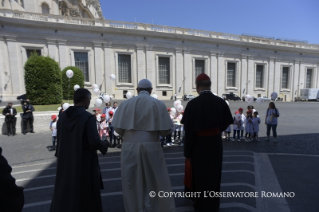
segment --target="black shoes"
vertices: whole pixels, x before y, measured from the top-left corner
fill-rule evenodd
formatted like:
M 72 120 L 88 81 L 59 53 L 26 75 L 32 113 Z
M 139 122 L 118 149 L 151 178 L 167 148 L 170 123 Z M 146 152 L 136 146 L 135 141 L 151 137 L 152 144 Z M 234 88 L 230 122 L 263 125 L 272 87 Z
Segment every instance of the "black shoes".
M 32 133 L 36 133 L 33 131 L 29 132 Z

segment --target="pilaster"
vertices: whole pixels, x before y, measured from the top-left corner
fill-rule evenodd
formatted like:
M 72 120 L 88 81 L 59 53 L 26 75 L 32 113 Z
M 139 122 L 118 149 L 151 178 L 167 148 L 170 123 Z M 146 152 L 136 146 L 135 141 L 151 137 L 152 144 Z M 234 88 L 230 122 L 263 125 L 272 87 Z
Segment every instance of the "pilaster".
M 195 82 L 195 80 L 193 80 L 192 66 L 191 61 L 190 51 L 186 49 L 185 51 L 184 49 L 184 81 L 183 86 L 185 89 L 184 91 L 186 95 L 194 94 L 192 89 L 193 85 Z
M 154 54 L 152 50 L 153 47 L 150 45 L 144 47 L 146 47 L 146 77 L 152 84 L 154 89 L 156 85 L 156 71 L 154 63 L 155 59 L 153 58 L 155 58 Z
M 279 94 L 281 87 L 281 67 L 279 62 L 280 60 L 280 58 L 276 58 L 275 61 L 275 65 L 274 63 L 275 68 L 274 79 L 274 88 L 272 92 L 277 92 Z M 290 77 L 290 71 L 288 77 L 289 79 Z
M 183 67 L 183 60 L 182 49 L 177 49 L 176 47 L 175 52 L 176 56 L 176 60 L 175 65 L 176 63 L 175 74 L 175 91 L 178 95 L 178 98 L 181 98 L 184 93 L 184 88 L 183 83 L 185 78 L 182 76 L 184 76 Z M 179 88 L 181 88 L 181 90 L 179 93 Z
M 210 72 L 211 84 L 212 82 L 211 88 L 212 92 L 217 93 L 218 80 L 217 67 L 217 53 L 213 52 L 210 52 Z
M 136 46 L 137 56 L 137 81 L 139 82 L 141 80 L 146 78 L 145 63 L 145 49 L 144 45 L 138 45 Z
M 249 56 L 248 58 L 248 62 L 247 79 L 247 93 L 251 95 L 253 95 L 254 92 L 253 89 L 255 77 L 254 76 L 254 58 L 253 56 Z
M 96 84 L 100 87 L 101 84 L 102 86 L 103 78 L 103 59 L 102 46 L 102 42 L 93 42 L 94 48 L 94 66 L 95 80 L 95 84 Z
M 57 41 L 54 39 L 47 39 L 48 53 L 49 56 L 56 61 L 59 62 L 59 58 L 57 56 Z
M 65 40 L 59 40 L 57 41 L 58 43 L 59 59 L 59 64 L 62 71 L 65 67 L 69 66 L 68 65 L 67 60 L 68 56 L 66 44 L 68 42 Z
M 114 89 L 115 86 L 112 86 L 113 83 L 110 78 L 110 75 L 113 74 L 117 75 L 115 68 L 113 70 L 112 68 L 112 61 L 113 56 L 112 51 L 112 43 L 108 42 L 106 43 L 104 43 L 104 71 L 105 77 L 104 75 L 105 85 L 104 83 L 105 92 L 109 94 L 110 95 L 114 94 L 115 90 Z M 114 65 L 113 67 L 115 67 L 115 63 Z
M 225 70 L 224 57 L 224 53 L 220 52 L 219 52 L 217 56 L 218 65 L 217 69 L 218 77 L 217 75 L 218 79 L 217 92 L 218 96 L 222 96 L 225 90 L 225 76 L 226 78 Z
M 247 94 L 248 94 L 248 65 L 247 63 L 248 55 L 242 55 L 241 62 L 241 89 L 240 93 L 241 95 L 239 96 L 243 96 Z
M 292 98 L 294 101 L 295 97 L 299 97 L 299 70 L 300 72 L 299 65 L 299 61 L 295 60 L 294 63 L 293 79 L 292 88 L 291 93 L 292 91 Z
M 299 65 L 300 73 L 299 71 L 300 75 L 299 74 L 300 82 L 300 89 L 301 89 L 305 88 L 306 84 L 305 86 L 305 65 L 304 61 L 300 61 Z
M 12 94 L 13 96 L 18 95 L 25 92 L 25 88 L 23 87 L 22 86 L 24 80 L 24 76 L 19 70 L 18 49 L 15 37 L 6 37 L 7 46 L 8 50 L 8 55 L 10 71 L 10 77 L 12 89 Z
M 269 63 L 268 80 L 268 91 L 267 95 L 269 98 L 271 94 L 274 90 L 274 80 L 275 74 L 274 76 L 275 70 L 275 59 L 274 57 L 270 57 L 269 59 Z

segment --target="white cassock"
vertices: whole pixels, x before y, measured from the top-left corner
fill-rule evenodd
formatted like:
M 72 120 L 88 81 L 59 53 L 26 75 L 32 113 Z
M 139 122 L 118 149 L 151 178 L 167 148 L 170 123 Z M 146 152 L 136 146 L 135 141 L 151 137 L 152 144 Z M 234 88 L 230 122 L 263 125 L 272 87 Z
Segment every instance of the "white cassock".
M 147 91 L 140 91 L 138 96 L 124 101 L 118 108 L 113 120 L 112 125 L 117 133 L 123 136 L 123 142 L 121 150 L 121 164 L 122 186 L 125 210 L 127 212 L 168 212 L 175 211 L 175 205 L 174 198 L 158 198 L 158 191 L 171 192 L 172 190 L 167 168 L 159 138 L 159 136 L 165 137 L 171 133 L 172 123 L 164 103 L 150 96 Z M 149 194 L 152 190 L 156 193 L 156 197 L 151 198 Z

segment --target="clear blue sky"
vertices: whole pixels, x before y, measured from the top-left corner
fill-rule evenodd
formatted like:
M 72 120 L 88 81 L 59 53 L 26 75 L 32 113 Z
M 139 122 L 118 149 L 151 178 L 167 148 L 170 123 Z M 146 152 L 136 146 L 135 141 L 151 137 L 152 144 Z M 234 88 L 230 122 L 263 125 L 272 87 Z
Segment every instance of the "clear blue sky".
M 306 40 L 310 43 L 314 43 L 319 44 L 319 0 L 209 0 L 119 0 L 100 0 L 105 19 L 108 19 L 131 22 L 148 23 L 152 23 L 160 25 L 172 26 L 195 29 L 235 34 L 240 35 L 244 33 L 255 34 L 280 38 L 285 38 L 302 40 Z

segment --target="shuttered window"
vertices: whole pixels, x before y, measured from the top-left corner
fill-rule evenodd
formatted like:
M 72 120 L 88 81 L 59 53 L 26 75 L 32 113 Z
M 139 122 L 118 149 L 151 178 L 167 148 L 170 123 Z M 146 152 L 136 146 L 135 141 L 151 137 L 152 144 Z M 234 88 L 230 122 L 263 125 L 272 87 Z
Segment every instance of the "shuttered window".
M 311 86 L 312 76 L 312 69 L 307 69 L 306 82 L 306 88 L 311 88 L 312 84 Z
M 282 72 L 282 88 L 288 89 L 288 85 L 289 81 L 288 83 L 289 77 L 289 67 L 283 67 Z
M 227 65 L 227 87 L 236 87 L 236 82 L 235 84 L 236 77 L 235 79 L 236 75 L 236 63 L 232 63 L 228 62 Z
M 158 65 L 159 73 L 159 84 L 170 84 L 170 58 L 166 57 L 159 57 Z
M 84 76 L 84 78 L 85 82 L 89 82 L 89 78 L 88 61 L 88 53 L 86 52 L 74 52 L 74 54 L 75 66 L 81 70 Z
M 206 72 L 205 71 L 205 61 L 203 60 L 195 60 L 195 80 L 196 78 L 199 74 Z
M 257 65 L 256 68 L 256 88 L 263 88 L 263 77 L 264 65 Z
M 118 79 L 120 83 L 130 83 L 132 82 L 131 77 L 131 55 L 118 54 Z

